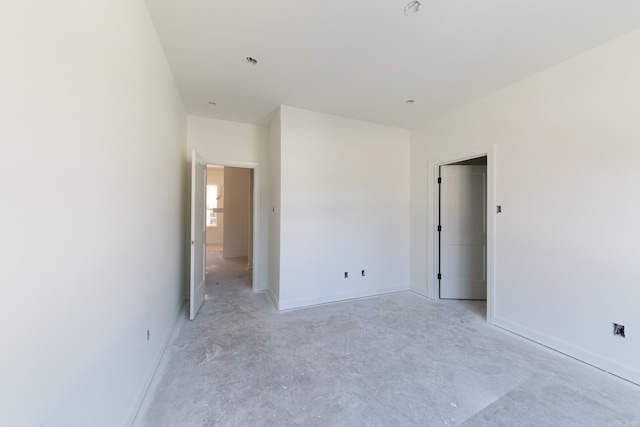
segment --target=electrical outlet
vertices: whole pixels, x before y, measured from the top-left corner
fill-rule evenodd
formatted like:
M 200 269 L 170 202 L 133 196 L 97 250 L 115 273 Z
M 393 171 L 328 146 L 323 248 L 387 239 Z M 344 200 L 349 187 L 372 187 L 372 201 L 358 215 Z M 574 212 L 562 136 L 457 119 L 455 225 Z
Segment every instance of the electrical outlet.
M 146 334 L 146 338 L 148 342 L 150 339 L 151 331 L 150 333 L 150 328 L 148 328 Z
M 615 336 L 619 336 L 623 338 L 625 338 L 625 326 L 620 324 L 614 323 L 613 324 L 613 335 Z

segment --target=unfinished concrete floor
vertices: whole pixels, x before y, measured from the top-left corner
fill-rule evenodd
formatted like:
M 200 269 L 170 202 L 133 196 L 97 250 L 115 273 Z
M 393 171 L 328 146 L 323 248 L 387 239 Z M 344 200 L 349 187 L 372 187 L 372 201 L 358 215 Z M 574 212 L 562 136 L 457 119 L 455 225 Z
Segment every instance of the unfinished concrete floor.
M 216 269 L 225 280 L 216 280 L 211 269 L 207 291 L 208 297 L 195 320 L 182 322 L 169 346 L 136 421 L 137 426 L 481 426 L 573 426 L 640 427 L 640 387 L 491 326 L 484 321 L 485 303 L 460 301 L 433 301 L 409 292 L 349 301 L 278 313 L 264 293 L 252 294 L 245 263 L 229 261 Z

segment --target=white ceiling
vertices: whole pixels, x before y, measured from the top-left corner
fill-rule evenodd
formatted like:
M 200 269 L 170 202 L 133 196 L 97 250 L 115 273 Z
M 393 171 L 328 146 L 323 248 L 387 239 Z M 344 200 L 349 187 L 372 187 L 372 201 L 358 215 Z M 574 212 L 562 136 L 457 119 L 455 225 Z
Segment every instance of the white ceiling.
M 189 114 L 242 122 L 267 125 L 280 104 L 409 129 L 435 116 L 451 110 L 632 30 L 640 27 L 640 0 L 423 0 L 419 14 L 405 17 L 404 8 L 409 0 L 146 0 Z M 249 64 L 245 58 L 250 56 L 258 60 L 257 66 Z M 415 104 L 405 104 L 407 99 L 415 99 Z

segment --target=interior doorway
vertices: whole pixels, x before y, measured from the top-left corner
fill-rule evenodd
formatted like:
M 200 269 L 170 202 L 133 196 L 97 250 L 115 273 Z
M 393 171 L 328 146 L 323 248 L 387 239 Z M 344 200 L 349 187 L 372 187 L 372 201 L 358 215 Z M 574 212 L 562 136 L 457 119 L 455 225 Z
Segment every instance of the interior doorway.
M 252 268 L 253 252 L 253 219 L 255 215 L 253 191 L 254 187 L 254 170 L 249 168 L 210 164 L 207 168 L 207 186 L 205 206 L 206 210 L 206 279 L 208 285 L 213 286 L 231 282 L 236 283 L 240 286 L 249 286 L 253 288 L 253 272 Z
M 439 254 L 439 237 L 438 233 L 439 207 L 439 196 L 438 179 L 441 166 L 457 163 L 479 158 L 486 157 L 486 272 L 486 320 L 490 323 L 495 323 L 495 305 L 496 285 L 495 264 L 496 240 L 495 236 L 496 224 L 496 153 L 496 145 L 485 145 L 459 152 L 447 154 L 432 158 L 427 161 L 427 203 L 429 207 L 427 211 L 427 239 L 426 243 L 428 254 L 426 261 L 426 296 L 433 299 L 440 299 L 440 292 L 438 276 L 440 259 Z
M 480 157 L 438 166 L 438 237 L 437 242 L 438 270 L 437 274 L 439 299 L 486 300 L 487 290 L 487 156 Z

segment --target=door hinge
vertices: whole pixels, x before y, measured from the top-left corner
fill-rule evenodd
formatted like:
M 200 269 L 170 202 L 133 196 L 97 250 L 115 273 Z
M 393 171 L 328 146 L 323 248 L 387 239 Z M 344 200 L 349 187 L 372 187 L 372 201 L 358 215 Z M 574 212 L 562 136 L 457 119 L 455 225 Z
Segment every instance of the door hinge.
M 439 232 L 443 231 L 442 230 L 442 229 L 441 225 L 438 225 L 437 230 Z
M 442 277 L 441 273 L 438 273 L 437 278 L 439 280 L 443 279 L 442 278 Z
M 440 184 L 442 183 L 442 178 L 440 177 L 438 177 L 437 183 Z

